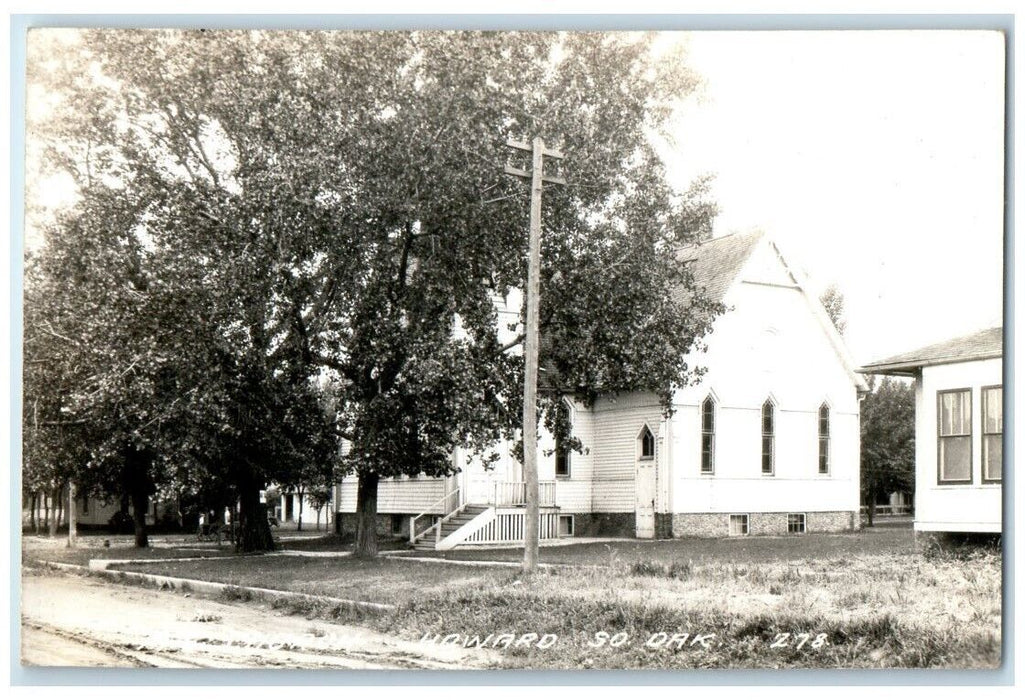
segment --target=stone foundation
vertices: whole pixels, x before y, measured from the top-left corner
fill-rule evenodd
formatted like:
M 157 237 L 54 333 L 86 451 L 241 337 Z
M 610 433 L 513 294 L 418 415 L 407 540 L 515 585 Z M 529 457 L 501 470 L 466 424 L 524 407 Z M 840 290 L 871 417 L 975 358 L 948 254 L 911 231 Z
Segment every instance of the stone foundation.
M 730 513 L 678 513 L 672 515 L 672 537 L 729 537 Z M 831 511 L 827 512 L 806 512 L 806 533 L 851 531 L 856 529 L 857 515 L 854 511 Z M 779 536 L 788 534 L 788 512 L 748 512 L 749 535 L 770 535 Z
M 378 513 L 376 517 L 377 533 L 379 538 L 400 538 L 409 539 L 409 524 L 410 516 L 406 514 L 394 514 L 400 526 L 398 530 L 393 530 L 393 514 Z M 336 513 L 335 524 L 335 533 L 340 534 L 350 534 L 355 535 L 357 518 L 355 513 Z
M 572 513 L 560 512 L 560 515 L 572 515 L 574 519 L 574 537 L 633 537 L 635 532 L 635 514 L 631 512 L 627 513 Z
M 719 538 L 729 536 L 730 513 L 679 513 L 673 514 L 657 513 L 655 517 L 655 539 L 689 537 Z M 619 513 L 574 513 L 560 512 L 560 515 L 572 515 L 574 519 L 574 537 L 635 537 L 636 517 L 633 512 Z M 859 525 L 858 514 L 850 511 L 806 512 L 806 533 L 852 531 Z M 780 536 L 787 535 L 788 512 L 753 512 L 749 514 L 749 535 L 765 535 Z M 393 514 L 380 513 L 376 516 L 378 536 L 383 539 L 392 538 L 409 539 L 409 514 L 395 514 L 398 530 L 393 530 Z M 336 532 L 340 534 L 355 534 L 357 516 L 353 513 L 336 513 Z

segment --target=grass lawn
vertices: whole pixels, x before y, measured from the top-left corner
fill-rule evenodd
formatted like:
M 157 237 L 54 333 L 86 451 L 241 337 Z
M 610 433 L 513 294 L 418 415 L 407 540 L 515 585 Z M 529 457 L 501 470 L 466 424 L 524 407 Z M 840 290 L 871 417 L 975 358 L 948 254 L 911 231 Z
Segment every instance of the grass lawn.
M 22 562 L 28 564 L 49 561 L 81 565 L 87 565 L 90 559 L 169 559 L 199 557 L 229 557 L 235 554 L 231 544 L 224 544 L 219 547 L 214 543 L 194 543 L 190 545 L 174 547 L 154 546 L 138 550 L 130 542 L 111 542 L 110 548 L 102 547 L 102 538 L 95 542 L 86 541 L 71 549 L 56 541 L 48 546 L 22 547 Z
M 692 538 L 652 541 L 629 539 L 545 547 L 540 548 L 541 563 L 592 565 L 629 564 L 656 559 L 663 561 L 702 564 L 726 561 L 749 564 L 809 560 L 818 560 L 824 557 L 855 557 L 868 554 L 904 554 L 914 549 L 913 531 L 909 528 L 871 528 L 860 532 L 776 537 Z M 410 552 L 411 556 L 431 556 L 445 559 L 520 562 L 524 551 L 520 548 L 457 550 L 446 552 Z
M 187 578 L 214 581 L 237 586 L 259 587 L 377 603 L 404 603 L 417 596 L 439 597 L 450 591 L 494 586 L 509 578 L 510 570 L 405 561 L 383 558 L 368 560 L 349 558 L 298 558 L 290 556 L 265 556 L 256 555 L 197 561 L 118 565 L 111 568 Z
M 589 564 L 548 569 L 526 579 L 513 569 L 491 569 L 389 558 L 369 562 L 346 558 L 246 557 L 211 561 L 129 565 L 122 568 L 324 595 L 397 604 L 396 611 L 369 615 L 336 606 L 284 604 L 284 609 L 309 616 L 353 620 L 412 639 L 428 638 L 472 645 L 493 636 L 488 645 L 502 647 L 504 633 L 525 641 L 504 650 L 503 657 L 510 668 L 868 668 L 901 667 L 994 668 L 1000 662 L 1001 566 L 998 550 L 969 547 L 953 553 L 918 552 L 911 544 L 910 532 L 893 528 L 846 535 L 649 542 L 628 541 L 544 549 L 542 561 Z M 518 557 L 516 550 L 458 553 L 458 557 Z M 522 634 L 550 635 L 553 644 L 541 649 Z

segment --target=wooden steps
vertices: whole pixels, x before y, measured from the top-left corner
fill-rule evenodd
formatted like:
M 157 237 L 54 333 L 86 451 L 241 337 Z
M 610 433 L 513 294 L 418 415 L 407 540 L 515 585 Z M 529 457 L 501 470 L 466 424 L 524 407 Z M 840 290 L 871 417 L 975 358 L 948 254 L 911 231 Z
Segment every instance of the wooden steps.
M 471 505 L 467 505 L 465 509 L 442 524 L 441 535 L 442 540 L 468 523 L 486 510 L 489 506 Z M 435 550 L 435 534 L 433 528 L 414 544 L 414 549 L 420 551 Z

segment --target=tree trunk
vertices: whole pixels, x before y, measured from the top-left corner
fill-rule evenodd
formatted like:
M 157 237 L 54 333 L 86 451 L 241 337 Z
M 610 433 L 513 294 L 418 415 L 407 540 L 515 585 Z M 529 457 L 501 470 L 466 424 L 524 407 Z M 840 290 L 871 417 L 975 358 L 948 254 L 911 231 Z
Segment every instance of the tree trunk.
M 63 524 L 65 515 L 64 498 L 64 485 L 62 484 L 56 492 L 57 504 L 55 505 L 56 517 L 56 524 L 58 529 Z
M 297 531 L 302 531 L 303 497 L 304 492 L 302 488 L 300 488 L 297 493 L 299 502 L 298 508 L 297 527 Z
M 38 496 L 36 492 L 32 492 L 30 500 L 30 526 L 34 534 L 38 534 L 38 522 L 36 516 L 36 512 L 38 504 Z
M 51 510 L 53 511 L 52 516 L 48 518 L 48 533 L 50 537 L 56 537 L 58 525 L 57 514 L 57 507 L 59 496 L 59 489 L 55 486 L 51 489 L 50 498 L 50 502 L 52 506 Z
M 148 541 L 148 536 L 145 521 L 149 503 L 149 496 L 144 489 L 137 489 L 131 495 L 134 525 L 135 547 L 140 548 L 146 548 L 149 546 Z
M 74 482 L 73 481 L 68 484 L 68 535 L 67 546 L 72 547 L 76 546 L 77 534 L 76 509 L 76 491 Z
M 239 496 L 240 506 L 238 511 L 237 532 L 235 545 L 238 552 L 259 552 L 272 551 L 276 548 L 268 521 L 266 504 L 260 502 L 259 494 L 261 486 L 255 483 L 239 484 Z
M 867 506 L 867 527 L 874 527 L 875 505 L 875 500 L 876 494 L 874 488 L 870 487 L 868 491 Z
M 360 557 L 376 557 L 378 553 L 377 528 L 376 524 L 379 475 L 375 472 L 361 472 L 358 481 L 357 508 L 356 541 L 353 556 Z
M 50 521 L 50 501 L 47 493 L 44 489 L 42 493 L 43 521 L 42 525 L 44 529 L 48 529 Z

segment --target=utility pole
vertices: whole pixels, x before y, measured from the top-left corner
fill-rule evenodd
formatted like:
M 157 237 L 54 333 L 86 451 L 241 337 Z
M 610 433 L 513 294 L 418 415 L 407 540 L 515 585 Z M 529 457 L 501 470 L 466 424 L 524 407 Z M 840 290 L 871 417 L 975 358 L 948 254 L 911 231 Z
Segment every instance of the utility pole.
M 539 347 L 539 299 L 541 206 L 543 181 L 566 184 L 562 178 L 543 175 L 544 156 L 561 159 L 562 153 L 545 148 L 542 138 L 535 137 L 531 145 L 515 141 L 508 141 L 507 146 L 532 153 L 532 169 L 529 173 L 506 165 L 505 173 L 531 180 L 531 200 L 529 230 L 529 259 L 526 298 L 526 316 L 524 334 L 525 373 L 523 407 L 523 471 L 526 507 L 524 534 L 524 550 L 523 571 L 528 574 L 537 571 L 539 540 L 539 493 L 537 463 L 537 412 L 536 403 Z

